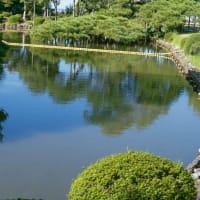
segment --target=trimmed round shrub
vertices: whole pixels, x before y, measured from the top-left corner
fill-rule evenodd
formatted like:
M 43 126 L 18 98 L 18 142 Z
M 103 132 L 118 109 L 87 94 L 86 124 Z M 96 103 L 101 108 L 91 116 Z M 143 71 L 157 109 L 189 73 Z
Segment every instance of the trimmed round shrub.
M 15 14 L 17 15 L 13 15 L 8 18 L 8 23 L 11 24 L 15 24 L 21 22 L 21 20 L 22 16 L 19 14 Z
M 167 159 L 156 156 L 149 153 L 129 151 L 129 152 L 109 156 L 98 161 L 87 168 L 77 177 L 72 184 L 68 197 L 69 200 L 196 200 L 196 190 L 194 185 L 194 181 L 189 173 L 183 168 L 181 164 L 173 162 Z

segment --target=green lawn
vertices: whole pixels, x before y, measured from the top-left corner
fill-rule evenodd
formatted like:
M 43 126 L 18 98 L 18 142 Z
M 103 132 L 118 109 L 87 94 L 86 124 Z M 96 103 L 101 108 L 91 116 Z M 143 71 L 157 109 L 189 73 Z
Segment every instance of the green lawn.
M 184 34 L 180 34 L 174 33 L 172 34 L 171 34 L 169 38 L 167 40 L 176 45 L 180 47 L 179 48 L 185 51 L 185 47 L 186 41 L 190 39 L 192 37 L 199 34 L 200 33 L 194 33 Z M 200 69 L 200 51 L 199 53 L 194 55 L 188 54 L 186 54 L 186 55 L 191 63 L 196 66 L 196 67 Z

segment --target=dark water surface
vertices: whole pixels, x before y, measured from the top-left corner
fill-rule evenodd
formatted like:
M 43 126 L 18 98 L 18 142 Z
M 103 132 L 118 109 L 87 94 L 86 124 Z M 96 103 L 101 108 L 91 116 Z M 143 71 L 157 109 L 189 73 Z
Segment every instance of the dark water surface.
M 113 55 L 105 54 L 72 52 L 41 49 L 11 48 L 1 45 L 0 50 L 0 135 L 0 200 L 16 198 L 30 198 L 50 200 L 64 200 L 72 181 L 82 169 L 98 159 L 111 154 L 131 150 L 143 150 L 181 162 L 186 165 L 195 157 L 197 150 L 200 146 L 200 102 L 192 89 L 178 71 L 173 63 L 169 60 L 136 56 Z

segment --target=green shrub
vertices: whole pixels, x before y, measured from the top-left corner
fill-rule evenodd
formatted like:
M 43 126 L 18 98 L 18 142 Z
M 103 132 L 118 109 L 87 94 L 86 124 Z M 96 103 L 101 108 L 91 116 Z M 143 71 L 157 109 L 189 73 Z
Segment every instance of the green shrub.
M 17 15 L 13 15 L 8 18 L 8 23 L 11 24 L 15 24 L 21 22 L 21 20 L 22 16 L 19 14 L 15 14 Z
M 4 17 L 1 13 L 0 15 L 0 23 L 2 23 L 4 19 Z
M 143 152 L 135 152 L 132 151 L 124 153 L 109 156 L 98 161 L 90 166 L 81 173 L 73 183 L 68 196 L 69 200 L 196 200 L 196 191 L 193 180 L 190 174 L 183 168 L 181 164 L 175 163 L 167 159 Z
M 200 41 L 198 42 L 197 42 L 193 44 L 192 45 L 190 48 L 190 52 L 188 52 L 192 55 L 195 55 L 200 53 Z
M 2 12 L 1 15 L 3 15 L 5 17 L 9 17 L 10 15 L 10 13 L 8 12 Z
M 42 17 L 39 16 L 35 17 L 34 22 L 35 27 L 36 26 L 42 24 L 44 24 L 42 23 L 46 20 Z
M 188 38 L 185 37 L 184 39 L 183 37 L 180 43 L 180 48 L 183 49 Z
M 172 42 L 174 38 L 177 34 L 178 33 L 172 32 L 168 32 L 167 34 L 166 32 L 164 39 L 170 42 Z
M 189 37 L 186 41 L 184 46 L 184 50 L 186 54 L 189 54 L 190 52 L 191 47 L 196 43 L 198 43 L 200 40 L 200 34 L 198 33 L 199 34 L 194 34 Z
M 1 13 L 0 14 L 0 23 L 1 23 L 5 22 L 7 17 L 9 17 L 10 14 L 7 12 L 3 12 Z

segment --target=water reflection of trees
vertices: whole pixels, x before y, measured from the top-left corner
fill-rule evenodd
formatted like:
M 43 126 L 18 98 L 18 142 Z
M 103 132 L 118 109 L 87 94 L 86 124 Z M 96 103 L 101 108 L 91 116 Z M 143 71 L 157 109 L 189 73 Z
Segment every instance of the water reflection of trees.
M 3 64 L 2 66 L 3 62 L 3 59 L 6 53 L 6 50 L 9 48 L 1 42 L 2 38 L 2 34 L 0 32 L 0 81 L 3 77 L 3 71 L 4 73 L 3 68 Z
M 90 106 L 84 112 L 84 118 L 91 123 L 100 125 L 103 129 L 104 133 L 109 134 L 117 134 L 130 127 L 134 125 L 139 128 L 143 128 L 151 123 L 160 115 L 166 113 L 171 103 L 178 97 L 185 86 L 185 82 L 174 67 L 169 61 L 151 58 L 146 58 L 135 56 L 125 56 L 82 52 L 84 53 L 38 49 L 31 49 L 21 56 L 19 50 L 11 55 L 14 61 L 10 65 L 10 70 L 18 70 L 21 78 L 26 82 L 32 92 L 38 93 L 47 91 L 57 103 L 66 103 L 80 97 L 86 97 Z M 59 71 L 60 58 L 66 61 L 66 72 Z M 159 60 L 160 65 L 156 64 Z
M 3 73 L 3 68 L 1 64 L 0 66 L 0 81 L 2 79 Z
M 161 77 L 157 75 L 153 77 L 151 76 L 140 74 L 135 74 L 127 71 L 123 74 L 113 73 L 109 74 L 110 76 L 99 79 L 105 81 L 110 82 L 110 84 L 106 84 L 98 82 L 96 84 L 88 93 L 88 100 L 92 105 L 90 109 L 85 112 L 85 118 L 92 123 L 98 124 L 102 126 L 105 133 L 111 134 L 111 133 L 115 134 L 125 129 L 134 125 L 139 128 L 143 128 L 148 125 L 152 123 L 158 116 L 167 112 L 169 106 L 179 95 L 184 86 L 177 83 L 177 79 L 181 81 L 180 76 L 176 76 L 172 77 L 166 76 Z
M 2 32 L 2 39 L 9 42 L 25 43 L 28 43 L 30 41 L 29 37 L 29 33 L 23 32 Z
M 3 71 L 4 73 L 3 68 L 3 59 L 6 53 L 7 47 L 2 43 L 1 42 L 2 35 L 0 33 L 0 80 L 1 80 L 3 76 Z M 0 108 L 0 142 L 2 142 L 3 138 L 3 129 L 2 122 L 3 122 L 7 119 L 8 115 L 5 110 L 4 110 Z
M 187 90 L 189 94 L 188 97 L 189 95 L 189 105 L 192 106 L 192 107 L 196 113 L 200 116 L 200 98 L 199 94 L 198 97 L 195 91 L 194 93 L 192 86 L 188 87 L 188 90 Z
M 7 119 L 8 115 L 5 110 L 1 109 L 0 110 L 0 142 L 2 142 L 3 138 L 3 131 L 2 133 L 3 129 L 2 122 L 3 122 Z

